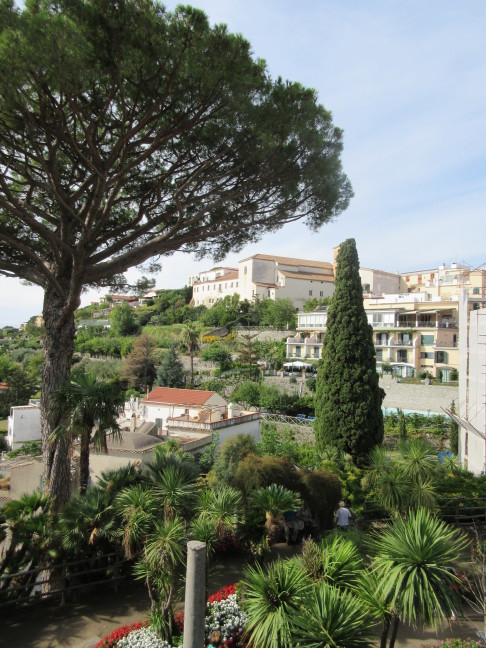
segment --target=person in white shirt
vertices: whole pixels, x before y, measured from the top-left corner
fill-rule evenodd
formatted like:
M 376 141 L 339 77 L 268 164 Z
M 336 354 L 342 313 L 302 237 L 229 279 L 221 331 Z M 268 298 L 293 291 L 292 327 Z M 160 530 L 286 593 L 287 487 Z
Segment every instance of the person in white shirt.
M 335 515 L 337 522 L 337 527 L 341 530 L 347 530 L 349 527 L 349 522 L 352 515 L 348 508 L 346 508 L 343 500 L 339 504 L 339 508 L 336 512 Z

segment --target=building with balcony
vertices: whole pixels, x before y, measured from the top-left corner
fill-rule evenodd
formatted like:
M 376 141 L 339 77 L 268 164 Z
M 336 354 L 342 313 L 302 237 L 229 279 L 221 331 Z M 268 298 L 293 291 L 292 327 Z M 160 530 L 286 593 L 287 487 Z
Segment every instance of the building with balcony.
M 400 292 L 426 292 L 430 301 L 445 300 L 458 297 L 462 289 L 466 290 L 470 298 L 474 298 L 476 304 L 475 309 L 482 307 L 486 300 L 486 270 L 483 266 L 474 269 L 465 264 L 453 263 L 448 266 L 444 264 L 436 268 L 411 271 L 400 274 Z
M 218 432 L 220 444 L 227 438 L 243 434 L 250 434 L 256 441 L 260 441 L 261 429 L 261 416 L 259 412 L 243 411 L 237 405 L 226 402 L 217 392 L 210 391 L 156 387 L 140 403 L 140 419 L 145 423 L 154 423 L 158 436 L 173 437 L 180 439 L 185 444 L 194 442 L 200 442 L 198 446 L 206 445 L 211 442 L 213 432 Z M 138 404 L 134 412 L 139 409 Z
M 383 365 L 390 365 L 394 374 L 403 377 L 411 376 L 424 372 L 428 372 L 435 376 L 440 368 L 444 382 L 448 380 L 452 370 L 459 368 L 458 336 L 459 330 L 458 301 L 428 301 L 425 293 L 412 295 L 406 294 L 385 295 L 380 299 L 365 299 L 365 311 L 369 322 L 373 330 L 373 340 L 376 352 L 377 370 L 381 371 Z M 287 359 L 317 359 L 321 357 L 324 336 L 326 329 L 327 313 L 325 309 L 307 313 L 298 313 L 297 335 L 287 338 Z

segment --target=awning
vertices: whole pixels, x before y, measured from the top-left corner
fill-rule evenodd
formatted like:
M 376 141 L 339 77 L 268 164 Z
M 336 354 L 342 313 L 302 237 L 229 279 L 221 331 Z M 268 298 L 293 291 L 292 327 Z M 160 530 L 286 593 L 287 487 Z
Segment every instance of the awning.
M 466 419 L 458 416 L 457 414 L 443 408 L 440 408 L 458 425 L 466 429 L 477 436 L 486 441 L 486 435 L 478 430 Z

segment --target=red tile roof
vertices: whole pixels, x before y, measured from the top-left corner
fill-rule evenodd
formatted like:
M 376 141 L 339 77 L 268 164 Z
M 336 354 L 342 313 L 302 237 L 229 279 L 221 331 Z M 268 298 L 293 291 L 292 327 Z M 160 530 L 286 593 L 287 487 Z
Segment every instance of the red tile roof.
M 202 405 L 216 392 L 212 391 L 196 390 L 172 388 L 160 387 L 156 387 L 149 393 L 148 397 L 142 400 L 143 404 L 150 403 L 171 404 L 184 405 Z

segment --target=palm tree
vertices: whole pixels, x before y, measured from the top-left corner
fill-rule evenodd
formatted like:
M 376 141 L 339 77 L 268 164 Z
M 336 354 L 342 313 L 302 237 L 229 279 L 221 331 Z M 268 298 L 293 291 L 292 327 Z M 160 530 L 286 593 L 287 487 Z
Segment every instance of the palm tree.
M 401 472 L 406 479 L 413 483 L 424 482 L 432 475 L 437 472 L 438 462 L 437 457 L 431 445 L 425 439 L 418 438 L 413 440 L 403 442 L 398 446 L 399 454 L 397 462 Z
M 190 356 L 191 368 L 191 384 L 195 383 L 194 382 L 194 355 L 198 352 L 200 348 L 199 336 L 199 332 L 194 326 L 193 322 L 186 322 L 183 327 L 182 332 L 182 341 L 186 349 Z
M 90 488 L 84 495 L 80 494 L 76 495 L 69 501 L 64 510 L 59 516 L 56 528 L 56 535 L 59 539 L 63 550 L 72 556 L 77 557 L 99 555 L 112 551 L 116 548 L 117 540 L 117 526 L 113 510 L 107 493 L 97 488 Z
M 209 520 L 212 524 L 217 536 L 221 538 L 226 531 L 235 532 L 242 516 L 242 497 L 240 491 L 232 487 L 226 486 L 221 486 L 217 488 L 204 490 L 200 493 L 199 512 L 201 518 Z
M 32 569 L 46 558 L 46 552 L 51 539 L 49 529 L 50 518 L 49 513 L 49 499 L 38 492 L 24 494 L 20 499 L 7 502 L 2 510 L 2 530 L 8 540 L 3 558 L 0 564 L 0 575 L 7 571 L 12 574 L 29 565 Z M 11 581 L 5 580 L 2 587 L 7 587 Z
M 173 619 L 173 607 L 178 584 L 183 572 L 185 557 L 186 534 L 184 522 L 180 518 L 176 518 L 156 524 L 154 531 L 148 538 L 141 557 L 137 562 L 134 569 L 136 577 L 145 581 L 151 602 L 152 615 L 151 622 L 157 629 L 159 633 L 168 643 L 172 645 Z
M 162 471 L 152 474 L 153 488 L 153 492 L 162 504 L 164 519 L 167 522 L 174 519 L 178 515 L 186 520 L 192 517 L 196 504 L 196 487 L 195 478 L 185 470 L 183 466 L 169 465 Z
M 324 582 L 313 588 L 305 603 L 293 617 L 291 627 L 292 645 L 306 646 L 306 648 L 363 648 L 373 645 L 370 635 L 370 630 L 373 622 L 359 598 L 350 593 Z
M 111 503 L 123 489 L 138 485 L 144 481 L 144 477 L 141 472 L 139 467 L 133 464 L 129 464 L 119 468 L 103 471 L 97 482 L 96 487 L 101 490 L 107 493 Z
M 306 605 L 311 588 L 311 583 L 305 571 L 294 561 L 278 561 L 269 565 L 265 573 L 258 563 L 255 567 L 245 567 L 243 583 L 244 592 L 243 607 L 247 615 L 247 631 L 249 642 L 253 645 L 262 648 L 289 648 L 293 645 L 291 637 L 291 625 L 301 606 Z
M 251 502 L 253 506 L 266 512 L 266 526 L 269 542 L 275 542 L 278 537 L 280 529 L 279 522 L 284 511 L 298 509 L 301 504 L 300 496 L 295 492 L 288 489 L 281 485 L 273 484 L 266 487 L 262 487 L 255 490 L 251 497 Z
M 126 558 L 131 559 L 140 551 L 148 535 L 154 530 L 157 518 L 157 515 L 160 511 L 160 503 L 153 490 L 145 488 L 140 485 L 135 485 L 121 491 L 117 496 L 115 502 L 115 510 L 121 518 L 123 527 L 123 548 Z
M 341 589 L 357 589 L 359 578 L 363 570 L 363 560 L 355 544 L 350 540 L 339 535 L 333 535 L 324 539 L 321 545 L 322 575 L 323 580 L 329 584 Z
M 449 618 L 457 605 L 456 594 L 453 587 L 458 581 L 451 568 L 456 567 L 467 544 L 467 539 L 454 529 L 443 522 L 433 517 L 430 512 L 420 507 L 416 511 L 412 511 L 407 519 L 399 518 L 383 532 L 375 537 L 373 544 L 376 554 L 373 563 L 373 568 L 377 576 L 379 587 L 385 600 L 389 600 L 394 611 L 392 635 L 389 646 L 393 648 L 400 620 L 415 625 L 419 623 L 437 625 Z
M 55 429 L 53 436 L 64 436 L 69 433 L 73 438 L 80 437 L 80 493 L 85 494 L 88 485 L 90 444 L 93 443 L 94 449 L 107 451 L 106 436 L 108 432 L 119 435 L 119 427 L 117 421 L 119 410 L 123 403 L 123 392 L 118 384 L 112 381 L 98 380 L 93 374 L 78 373 L 71 382 L 67 382 L 55 393 L 55 408 L 64 415 L 65 424 Z

